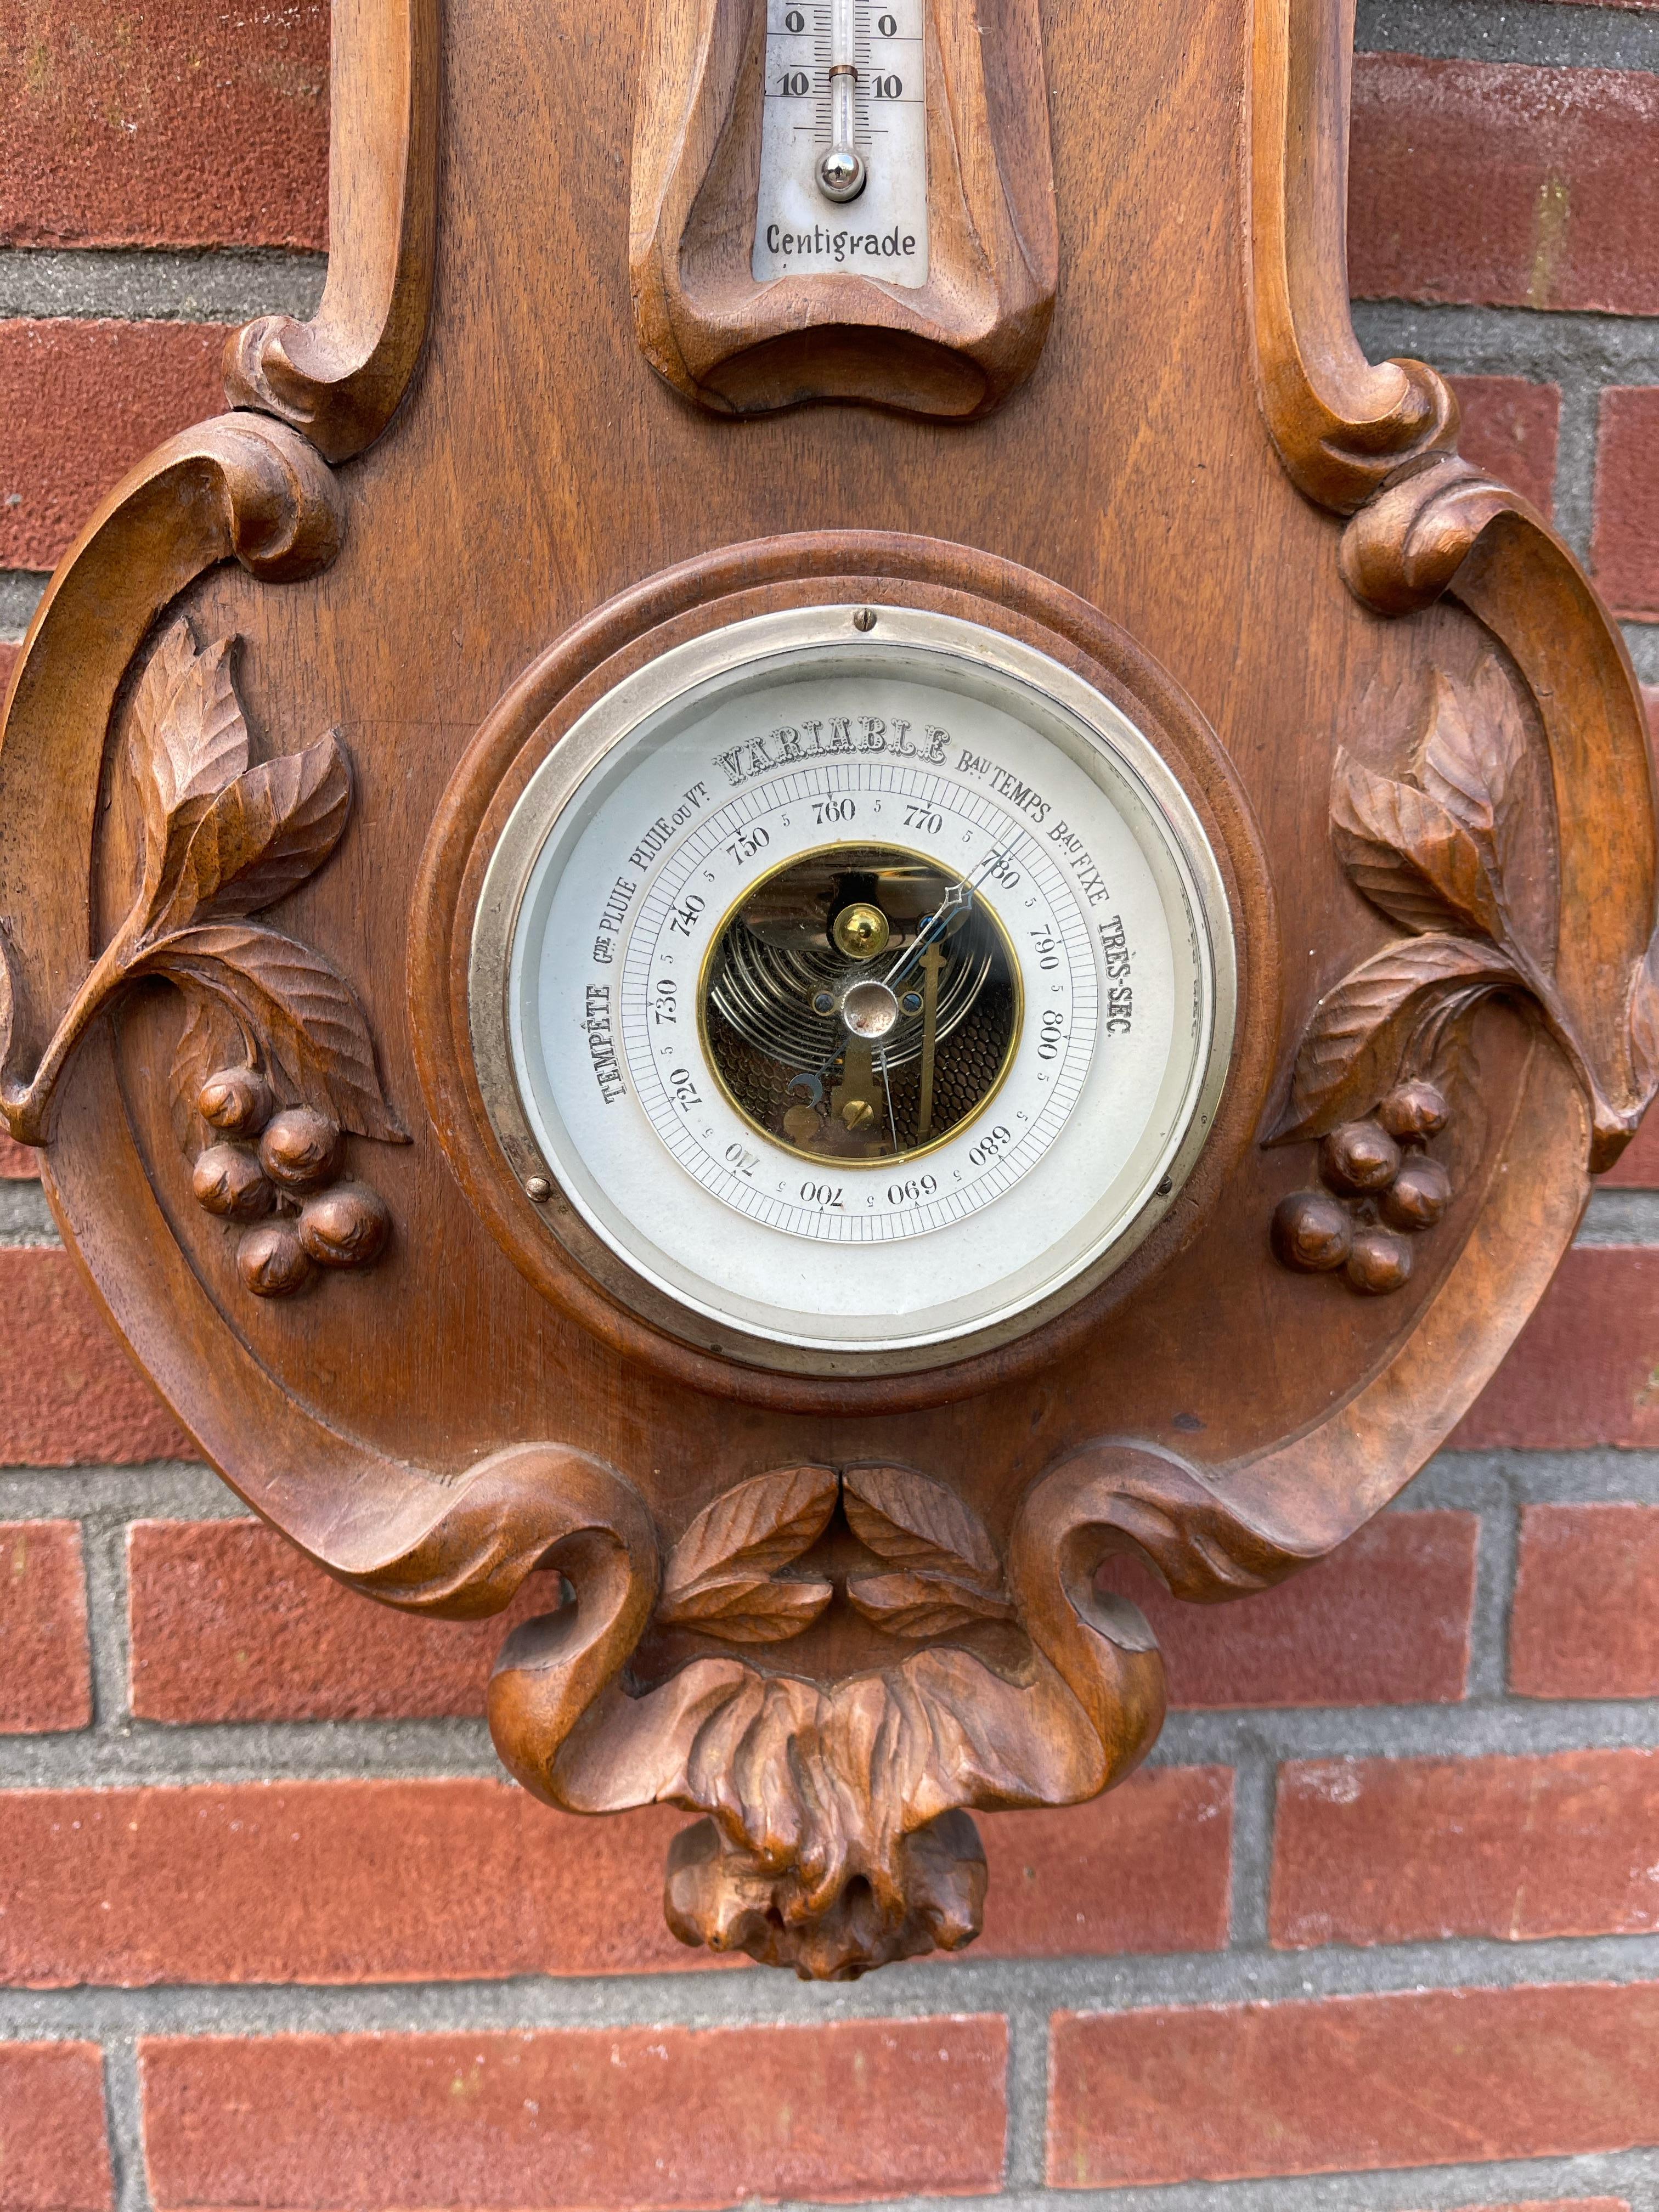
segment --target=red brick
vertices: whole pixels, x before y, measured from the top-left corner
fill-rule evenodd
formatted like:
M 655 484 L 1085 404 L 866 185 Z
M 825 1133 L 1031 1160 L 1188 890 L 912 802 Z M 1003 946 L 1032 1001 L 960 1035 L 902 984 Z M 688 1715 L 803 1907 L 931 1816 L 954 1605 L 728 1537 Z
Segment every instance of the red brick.
M 1232 1605 L 1200 1606 L 1180 1602 L 1147 1570 L 1128 1558 L 1111 1560 L 1102 1577 L 1145 1611 L 1165 1651 L 1173 1705 L 1182 1709 L 1453 1702 L 1464 1695 L 1479 1526 L 1475 1516 L 1455 1512 L 1427 1511 L 1390 1515 L 1372 1522 L 1328 1558 L 1279 1588 Z
M 40 1154 L 37 1149 L 19 1145 L 3 1132 L 0 1132 L 0 1180 L 38 1180 L 40 1174 Z M 3 672 L 0 672 L 0 680 L 3 680 Z
M 1464 1936 L 1511 1941 L 1650 1932 L 1659 1925 L 1659 1867 L 1653 1864 L 1659 1824 L 1659 1753 L 1612 1749 L 1533 1757 L 1290 1763 L 1279 1771 L 1271 1914 L 1273 1942 L 1281 1948 L 1414 1942 Z
M 1468 461 L 1522 494 L 1547 517 L 1553 513 L 1560 415 L 1560 391 L 1556 386 L 1534 383 L 1518 376 L 1459 376 L 1450 380 L 1463 414 L 1458 449 Z
M 1659 618 L 1659 388 L 1613 386 L 1601 393 L 1592 567 L 1598 587 L 1616 614 L 1639 621 Z
M 723 2206 L 743 2201 L 983 2194 L 999 2185 L 1005 2157 L 1006 2033 L 1000 2018 L 957 2017 L 762 2028 L 575 2030 L 462 2036 L 162 2039 L 141 2045 L 149 2173 L 156 2212 L 208 2206 L 276 2207 L 296 2212 L 391 2212 L 391 2208 L 618 2208 L 618 2212 Z
M 1523 1510 L 1510 1633 L 1510 1685 L 1516 1694 L 1534 1698 L 1644 1698 L 1659 1696 L 1659 1507 L 1612 1503 L 1534 1506 Z
M 54 568 L 103 494 L 164 438 L 226 408 L 219 359 L 227 331 L 221 325 L 52 320 L 0 325 L 0 568 Z
M 1158 2008 L 1120 2014 L 1055 2017 L 1051 2063 L 1049 2178 L 1059 2187 L 1103 2187 L 1430 2166 L 1619 2151 L 1659 2143 L 1659 1984 L 1422 1991 L 1270 2004 Z
M 989 1867 L 985 1933 L 975 1946 L 976 1955 L 1054 1956 L 1217 1950 L 1228 1936 L 1232 1821 L 1231 1771 L 1222 1768 L 1168 1768 L 1146 1771 L 1091 1804 L 1048 1812 L 1007 1813 L 979 1817 Z
M 15 0 L 0 24 L 0 244 L 322 246 L 326 241 L 329 10 L 326 0 L 282 0 L 275 6 L 227 8 L 222 0 L 138 0 L 113 12 L 106 0 Z
M 0 1360 L 0 1465 L 60 1466 L 94 1463 L 123 1464 L 195 1455 L 194 1449 L 112 1336 L 68 1254 L 45 1249 L 0 1249 L 0 1308 L 7 1320 L 5 1357 Z
M 1597 1188 L 1632 1188 L 1645 1189 L 1659 1188 L 1659 1113 L 1650 1112 L 1613 1169 L 1598 1179 Z
M 1498 304 L 1644 314 L 1659 312 L 1659 76 L 1636 70 L 1545 68 L 1374 52 L 1355 61 L 1350 222 L 1351 285 L 1357 297 Z
M 677 1968 L 707 1964 L 711 1954 L 682 1947 L 667 1932 L 661 1912 L 664 1853 L 689 1816 L 668 1808 L 599 1820 L 556 1814 L 505 1781 L 471 1779 L 301 1782 L 131 1790 L 21 1790 L 0 1793 L 0 1866 L 9 1869 L 0 1924 L 0 1981 L 15 1986 L 394 1982 Z
M 532 1576 L 510 1611 L 494 1619 L 466 1624 L 428 1620 L 382 1607 L 338 1584 L 271 1529 L 252 1520 L 139 1523 L 128 1533 L 131 1705 L 138 1717 L 165 1722 L 389 1718 L 482 1715 L 488 1678 L 506 1634 L 520 1621 L 556 1607 L 557 1589 L 541 1576 Z
M 94 2045 L 72 2042 L 0 2045 L 0 2212 L 108 2212 L 113 2203 L 112 2179 L 106 2140 L 101 2051 Z
M 88 1621 L 80 1526 L 72 1521 L 0 1523 L 0 1735 L 84 1729 L 92 1719 Z
M 1613 1169 L 1598 1179 L 1598 1188 L 1659 1188 L 1659 1112 L 1649 1112 L 1637 1134 Z M 1659 754 L 1659 686 L 1644 686 L 1642 695 L 1648 714 L 1650 733 L 1656 752 Z M 1659 9 L 1659 0 L 1652 0 L 1652 4 Z
M 1453 1449 L 1526 1446 L 1565 1449 L 1607 1444 L 1644 1449 L 1659 1443 L 1659 1250 L 1632 1246 L 1571 1249 L 1488 1388 L 1449 1441 Z

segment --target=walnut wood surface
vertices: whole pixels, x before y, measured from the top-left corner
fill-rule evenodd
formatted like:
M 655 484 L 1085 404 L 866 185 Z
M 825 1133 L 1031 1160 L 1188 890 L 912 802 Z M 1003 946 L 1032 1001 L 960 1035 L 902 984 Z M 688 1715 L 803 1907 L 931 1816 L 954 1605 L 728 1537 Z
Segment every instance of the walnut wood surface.
M 0 758 L 0 897 L 9 975 L 0 1109 L 36 1139 L 64 1233 L 132 1351 L 237 1491 L 342 1579 L 390 1603 L 461 1616 L 495 1612 L 544 1565 L 574 1595 L 508 1644 L 491 1699 L 502 1758 L 534 1790 L 583 1810 L 662 1798 L 699 1814 L 670 1865 L 668 1911 L 682 1935 L 829 1975 L 972 1937 L 983 1884 L 970 1808 L 1077 1799 L 1126 1772 L 1157 1733 L 1163 1678 L 1143 1622 L 1093 1588 L 1104 1552 L 1133 1544 L 1194 1601 L 1240 1596 L 1321 1556 L 1388 1500 L 1453 1425 L 1521 1327 L 1655 1079 L 1653 797 L 1628 661 L 1583 576 L 1540 520 L 1451 453 L 1453 414 L 1432 372 L 1364 365 L 1340 307 L 1344 9 L 1332 0 L 1183 0 L 1117 21 L 1061 9 L 1047 20 L 1060 280 L 1052 331 L 1030 376 L 971 427 L 866 406 L 725 418 L 671 392 L 639 350 L 629 281 L 629 172 L 647 12 L 447 0 L 430 335 L 409 400 L 371 449 L 323 428 L 331 377 L 310 380 L 318 441 L 251 411 L 174 440 L 106 501 L 52 586 L 18 666 Z M 479 1131 L 458 1026 L 456 950 L 491 830 L 542 745 L 637 658 L 726 615 L 852 594 L 958 608 L 1054 649 L 1127 699 L 1185 776 L 1228 860 L 1247 967 L 1245 1019 L 1218 1132 L 1170 1225 L 1051 1334 L 942 1377 L 869 1377 L 842 1391 L 726 1368 L 623 1316 L 602 1283 L 542 1266 L 515 1187 Z M 143 812 L 128 771 L 149 665 L 183 621 L 200 653 L 232 637 L 252 765 L 289 758 L 335 729 L 353 774 L 350 817 L 331 854 L 258 916 L 344 980 L 407 1146 L 354 1133 L 341 1170 L 380 1193 L 393 1233 L 380 1265 L 287 1299 L 248 1298 L 225 1230 L 198 1205 L 167 1096 L 185 1016 L 175 991 L 134 978 L 33 1094 L 52 1040 L 143 886 Z M 1275 1207 L 1313 1178 L 1316 1139 L 1285 1115 L 1334 991 L 1419 930 L 1331 839 L 1338 748 L 1371 810 L 1345 832 L 1484 896 L 1444 823 L 1389 830 L 1434 783 L 1423 732 L 1443 698 L 1475 700 L 1472 744 L 1528 792 L 1504 890 L 1537 975 L 1460 1010 L 1449 1209 L 1389 1297 L 1280 1268 L 1267 1241 Z M 349 142 L 381 112 L 361 76 L 392 15 L 343 14 L 336 125 Z M 349 198 L 336 249 L 382 258 L 392 228 Z M 420 169 L 417 102 L 380 178 L 390 206 Z M 1373 1055 L 1345 1111 L 1395 1073 Z

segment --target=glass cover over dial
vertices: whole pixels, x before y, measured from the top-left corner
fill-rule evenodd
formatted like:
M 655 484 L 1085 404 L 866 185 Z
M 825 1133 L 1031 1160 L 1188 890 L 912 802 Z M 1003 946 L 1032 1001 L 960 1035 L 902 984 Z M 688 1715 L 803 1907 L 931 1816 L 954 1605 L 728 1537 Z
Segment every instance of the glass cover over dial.
M 727 1096 L 759 1133 L 810 1158 L 866 1162 L 902 1160 L 943 1141 L 984 1108 L 999 1088 L 1018 1034 L 1021 999 L 1018 960 L 988 903 L 958 878 L 897 848 L 843 846 L 807 854 L 772 871 L 738 907 L 714 939 L 699 1000 L 706 1051 Z
M 1121 710 L 1060 665 L 1000 634 L 930 612 L 829 607 L 755 618 L 678 647 L 610 692 L 555 746 L 509 818 L 487 878 L 472 949 L 472 1027 L 487 1104 L 511 1155 L 556 1181 L 611 1290 L 697 1343 L 798 1371 L 882 1371 L 951 1359 L 1031 1328 L 1110 1272 L 1160 1218 L 1200 1150 L 1224 1078 L 1233 1024 L 1234 954 L 1223 882 L 1195 813 L 1170 769 Z M 549 1228 L 571 1240 L 569 1217 L 552 1207 Z

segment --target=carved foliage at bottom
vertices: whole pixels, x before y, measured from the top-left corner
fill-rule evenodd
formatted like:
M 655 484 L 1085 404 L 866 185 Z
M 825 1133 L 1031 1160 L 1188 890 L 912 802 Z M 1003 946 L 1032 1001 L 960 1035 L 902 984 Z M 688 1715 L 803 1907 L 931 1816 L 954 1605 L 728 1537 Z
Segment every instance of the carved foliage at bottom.
M 665 1917 L 673 1934 L 690 1946 L 746 1954 L 763 1965 L 793 1967 L 803 1979 L 850 1979 L 873 1966 L 970 1943 L 981 1930 L 987 1876 L 986 1861 L 976 1827 L 966 1812 L 955 1808 L 898 1838 L 882 1880 L 860 1875 L 842 1882 L 826 1904 L 817 1906 L 796 1875 L 783 1883 L 760 1852 L 732 1843 L 714 1819 L 708 1819 L 683 1832 L 670 1849 Z
M 805 1978 L 849 1978 L 884 1962 L 970 1942 L 981 1924 L 985 1863 L 969 1811 L 1064 1804 L 1092 1797 L 1130 1771 L 1154 1741 L 1165 1708 L 1163 1662 L 1142 1615 L 1094 1583 L 1105 1553 L 1132 1544 L 1150 1555 L 1181 1595 L 1216 1598 L 1267 1585 L 1304 1561 L 1231 1513 L 1190 1468 L 1151 1448 L 1109 1444 L 1074 1455 L 1033 1486 L 1000 1563 L 977 1516 L 945 1487 L 906 1468 L 786 1468 L 738 1486 L 696 1518 L 669 1556 L 662 1582 L 637 1533 L 647 1516 L 631 1489 L 609 1471 L 590 1468 L 591 1524 L 550 1554 L 574 1597 L 508 1638 L 490 1686 L 491 1729 L 504 1763 L 532 1793 L 568 1810 L 599 1814 L 660 1801 L 703 1814 L 671 1854 L 665 1909 L 681 1940 L 791 1966 Z M 719 1620 L 720 1635 L 757 1644 L 789 1642 L 842 1596 L 848 1607 L 919 1647 L 890 1662 L 825 1679 L 728 1651 L 697 1649 L 648 1680 L 636 1671 L 641 1638 Z M 894 1571 L 807 1574 L 796 1565 L 841 1511 L 848 1534 Z

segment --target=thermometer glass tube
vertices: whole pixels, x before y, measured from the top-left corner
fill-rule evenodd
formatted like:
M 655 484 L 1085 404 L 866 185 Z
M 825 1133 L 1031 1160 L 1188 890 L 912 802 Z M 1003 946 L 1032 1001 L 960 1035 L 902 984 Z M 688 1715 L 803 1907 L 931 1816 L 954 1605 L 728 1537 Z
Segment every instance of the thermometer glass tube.
M 858 17 L 864 16 L 866 71 L 868 64 L 868 6 L 860 9 L 857 0 L 830 0 L 832 31 L 829 77 L 831 113 L 831 143 L 819 158 L 817 171 L 817 185 L 826 199 L 835 204 L 851 203 L 864 191 L 867 173 L 865 161 L 856 145 L 858 92 L 860 84 Z

